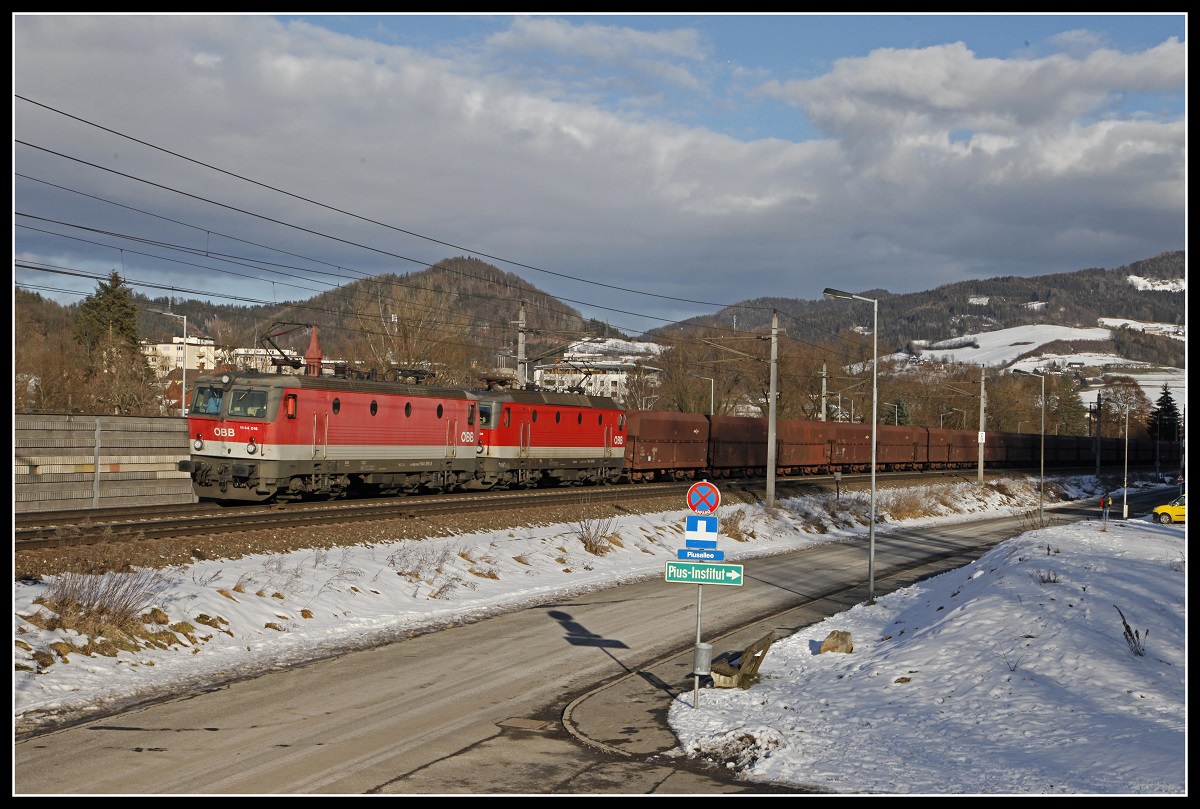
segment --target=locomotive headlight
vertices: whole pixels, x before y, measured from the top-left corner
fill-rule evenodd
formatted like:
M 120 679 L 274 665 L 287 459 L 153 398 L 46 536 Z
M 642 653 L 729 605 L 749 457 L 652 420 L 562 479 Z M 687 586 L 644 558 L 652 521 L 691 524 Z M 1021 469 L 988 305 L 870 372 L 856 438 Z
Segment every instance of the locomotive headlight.
M 247 453 L 252 455 L 256 453 L 257 449 L 256 443 L 251 439 L 246 448 Z
M 223 385 L 227 385 L 231 382 L 231 377 L 228 373 L 221 376 L 221 381 Z
M 193 443 L 194 450 L 198 451 L 202 450 L 204 445 L 202 440 L 197 437 Z

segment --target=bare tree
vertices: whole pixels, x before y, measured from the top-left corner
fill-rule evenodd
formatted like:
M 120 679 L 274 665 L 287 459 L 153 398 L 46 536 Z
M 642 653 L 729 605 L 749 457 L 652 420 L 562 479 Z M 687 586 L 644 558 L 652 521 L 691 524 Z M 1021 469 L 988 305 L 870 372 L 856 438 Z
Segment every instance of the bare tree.
M 351 345 L 363 363 L 381 372 L 391 369 L 421 370 L 434 373 L 439 384 L 464 385 L 480 374 L 473 361 L 481 352 L 471 340 L 470 330 L 465 322 L 456 322 L 452 310 L 454 297 L 451 293 L 429 288 L 400 287 L 384 281 L 363 282 L 350 306 L 358 331 Z

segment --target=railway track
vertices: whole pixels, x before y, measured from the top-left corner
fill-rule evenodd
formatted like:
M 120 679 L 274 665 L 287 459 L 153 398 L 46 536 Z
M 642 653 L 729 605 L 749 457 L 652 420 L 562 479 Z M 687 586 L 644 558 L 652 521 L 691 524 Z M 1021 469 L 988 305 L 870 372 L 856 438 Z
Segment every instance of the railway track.
M 628 503 L 677 495 L 682 506 L 687 484 L 668 483 L 632 486 L 575 488 L 531 491 L 514 491 L 332 502 L 223 507 L 208 503 L 126 509 L 108 509 L 18 515 L 14 533 L 16 550 L 23 550 L 117 542 L 294 527 L 321 526 L 383 520 L 430 519 L 444 515 L 588 505 Z
M 611 505 L 618 509 L 645 501 L 677 498 L 680 508 L 685 508 L 685 494 L 692 481 L 680 482 L 546 489 L 323 502 L 222 506 L 211 502 L 102 509 L 23 513 L 15 515 L 14 540 L 17 551 L 71 546 L 242 532 L 255 530 L 321 526 L 385 520 L 422 520 L 445 516 L 579 506 Z M 831 476 L 809 476 L 777 479 L 778 494 L 864 490 L 869 486 L 869 474 L 843 475 L 839 482 Z M 961 469 L 938 472 L 877 473 L 878 488 L 955 480 L 975 480 L 974 474 Z M 764 480 L 741 479 L 716 481 L 727 502 L 754 502 L 762 499 L 766 488 Z M 987 472 L 990 477 L 1019 471 Z

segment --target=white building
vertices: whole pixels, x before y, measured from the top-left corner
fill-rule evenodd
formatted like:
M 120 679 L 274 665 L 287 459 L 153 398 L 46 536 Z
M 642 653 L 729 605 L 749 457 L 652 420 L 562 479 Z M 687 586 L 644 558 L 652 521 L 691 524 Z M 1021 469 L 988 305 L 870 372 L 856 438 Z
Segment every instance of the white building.
M 158 378 L 165 378 L 174 370 L 185 369 L 190 373 L 197 373 L 216 368 L 216 348 L 212 339 L 193 337 L 188 337 L 185 344 L 184 337 L 174 337 L 170 343 L 142 343 L 141 348 Z
M 631 377 L 641 377 L 648 387 L 656 387 L 658 369 L 648 364 L 663 350 L 662 346 L 652 343 L 597 339 L 574 343 L 567 348 L 562 358 L 551 363 L 534 366 L 533 383 L 542 389 L 609 397 L 624 405 L 629 395 Z
M 239 370 L 245 370 L 265 372 L 276 372 L 274 361 L 278 356 L 278 352 L 259 347 L 260 348 L 236 348 L 228 351 L 229 363 Z M 293 359 L 299 364 L 299 368 L 284 366 L 278 369 L 279 373 L 299 374 L 303 372 L 304 363 L 302 355 L 298 352 L 288 349 L 281 349 L 282 353 L 289 359 Z
M 183 337 L 174 337 L 171 343 L 142 343 L 141 347 L 158 378 L 165 378 L 173 371 L 185 368 L 189 375 L 211 372 L 222 366 L 231 366 L 238 370 L 277 372 L 272 360 L 279 354 L 264 348 L 233 348 L 217 347 L 210 338 L 189 337 L 185 345 Z M 296 360 L 301 368 L 297 369 L 285 366 L 277 371 L 283 373 L 301 373 L 303 369 L 303 357 L 299 352 L 283 349 L 284 356 Z

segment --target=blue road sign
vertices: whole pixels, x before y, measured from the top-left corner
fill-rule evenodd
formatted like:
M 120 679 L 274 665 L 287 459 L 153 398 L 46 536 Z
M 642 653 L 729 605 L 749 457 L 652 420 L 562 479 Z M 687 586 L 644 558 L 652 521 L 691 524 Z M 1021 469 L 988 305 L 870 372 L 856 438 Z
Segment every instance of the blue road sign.
M 716 517 L 691 515 L 685 518 L 685 539 L 716 539 L 719 535 L 718 521 Z
M 665 566 L 665 581 L 671 583 L 686 583 L 741 586 L 743 578 L 743 566 L 734 564 L 711 564 L 688 562 L 667 562 Z
M 686 548 L 677 550 L 677 558 L 681 560 L 700 561 L 724 561 L 724 551 L 693 548 Z

